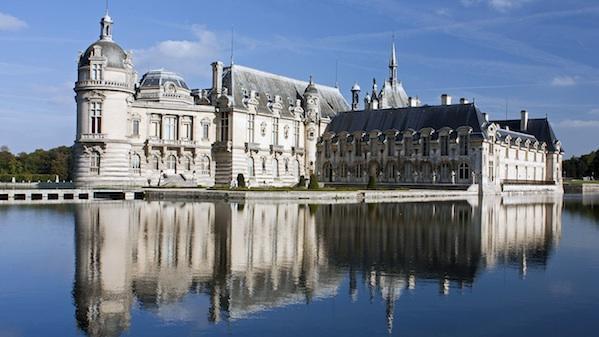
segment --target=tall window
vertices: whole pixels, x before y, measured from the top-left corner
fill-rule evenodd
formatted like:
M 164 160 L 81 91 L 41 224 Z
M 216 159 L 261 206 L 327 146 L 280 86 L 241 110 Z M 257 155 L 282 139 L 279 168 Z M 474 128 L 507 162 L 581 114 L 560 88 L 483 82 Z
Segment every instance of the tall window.
M 325 158 L 329 158 L 330 156 L 331 148 L 330 150 L 331 145 L 330 141 L 326 141 L 325 140 L 324 145 Z
M 275 158 L 273 161 L 273 172 L 276 178 L 280 177 L 279 163 L 278 159 Z
M 466 163 L 461 163 L 459 166 L 459 179 L 462 180 L 468 180 L 470 175 L 469 165 Z
M 407 156 L 411 156 L 412 154 L 413 142 L 412 137 L 407 137 L 404 139 L 405 155 Z
M 248 161 L 248 173 L 249 177 L 254 177 L 255 175 L 254 164 L 254 160 L 251 156 Z
M 440 139 L 440 148 L 441 156 L 448 156 L 449 150 L 449 137 L 447 136 L 441 136 Z
M 155 170 L 159 170 L 160 168 L 160 161 L 158 157 L 159 156 L 153 156 L 152 161 L 152 168 Z
M 249 114 L 248 117 L 248 142 L 250 143 L 254 143 L 255 139 L 255 115 L 251 114 Z
M 203 175 L 210 175 L 210 170 L 211 172 L 210 165 L 210 159 L 207 157 L 209 156 L 203 156 L 200 162 L 200 173 Z
M 102 127 L 102 103 L 100 102 L 90 102 L 90 133 L 94 134 L 98 134 L 101 133 Z
M 176 171 L 176 158 L 174 155 L 170 155 L 167 160 L 167 169 L 169 170 Z
M 229 140 L 229 117 L 228 112 L 221 112 L 221 117 L 220 115 L 221 122 L 220 142 L 225 142 Z
M 388 156 L 391 157 L 395 155 L 395 140 L 391 138 L 390 137 L 387 141 Z
M 139 155 L 137 154 L 133 154 L 131 158 L 131 166 L 135 174 L 140 174 L 141 172 L 141 159 Z
M 138 119 L 134 119 L 132 122 L 132 135 L 135 136 L 139 136 L 140 132 L 140 122 Z
M 153 116 L 152 119 L 150 127 L 150 137 L 156 138 L 160 138 L 160 124 L 161 124 L 160 120 L 158 116 Z
M 266 174 L 266 158 L 263 157 L 261 161 L 262 174 Z
M 284 164 L 285 174 L 289 174 L 289 159 L 285 159 Z
M 185 170 L 190 171 L 192 170 L 192 162 L 191 158 L 187 157 L 185 157 L 184 162 L 184 166 Z
M 355 156 L 358 157 L 362 155 L 362 143 L 360 139 L 356 139 L 355 142 Z
M 339 156 L 343 158 L 345 155 L 345 150 L 346 142 L 344 141 L 339 141 Z
M 90 154 L 90 173 L 98 175 L 100 174 L 100 166 L 101 162 L 100 155 L 98 152 L 95 151 Z
M 422 142 L 422 154 L 424 157 L 428 157 L 430 154 L 430 137 L 423 137 Z
M 182 128 L 181 133 L 181 138 L 185 140 L 191 140 L 192 138 L 192 125 L 190 122 L 186 122 L 181 125 Z
M 176 140 L 176 117 L 172 116 L 167 116 L 169 117 L 165 117 L 164 122 L 164 135 L 163 133 L 164 140 L 172 140 L 170 141 Z
M 294 145 L 295 147 L 299 147 L 300 143 L 300 123 L 299 121 L 295 121 L 294 124 Z
M 93 64 L 92 67 L 92 80 L 102 80 L 103 78 L 103 66 L 100 64 Z
M 459 143 L 460 155 L 464 156 L 468 155 L 469 139 L 468 135 L 460 135 L 459 138 Z
M 279 143 L 279 118 L 273 118 L 272 140 L 272 142 L 273 145 L 278 145 Z

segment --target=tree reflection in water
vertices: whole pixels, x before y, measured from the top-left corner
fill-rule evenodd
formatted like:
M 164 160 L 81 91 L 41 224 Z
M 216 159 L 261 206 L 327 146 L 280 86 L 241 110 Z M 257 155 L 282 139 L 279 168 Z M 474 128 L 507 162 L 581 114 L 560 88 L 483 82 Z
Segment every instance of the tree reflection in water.
M 238 320 L 261 311 L 298 303 L 308 303 L 316 299 L 334 297 L 344 280 L 349 279 L 350 296 L 356 299 L 359 281 L 368 286 L 370 298 L 381 297 L 386 305 L 388 330 L 392 330 L 394 306 L 404 288 L 414 289 L 419 282 L 437 282 L 440 294 L 448 295 L 452 288 L 470 287 L 482 271 L 500 265 L 516 266 L 524 277 L 529 268 L 544 267 L 561 233 L 561 199 L 555 198 L 534 200 L 490 198 L 481 200 L 383 204 L 337 204 L 333 205 L 192 203 L 143 202 L 78 205 L 76 212 L 76 272 L 73 292 L 78 325 L 88 336 L 118 336 L 130 327 L 132 305 L 135 299 L 144 310 L 157 310 L 164 305 L 176 305 L 187 294 L 204 294 L 211 299 L 206 319 L 211 322 Z

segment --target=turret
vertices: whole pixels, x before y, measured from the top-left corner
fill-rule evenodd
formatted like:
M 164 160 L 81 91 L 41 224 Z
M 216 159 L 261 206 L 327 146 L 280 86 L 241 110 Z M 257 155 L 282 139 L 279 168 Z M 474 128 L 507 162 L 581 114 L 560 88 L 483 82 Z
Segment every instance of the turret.
M 127 144 L 129 133 L 128 113 L 130 103 L 134 98 L 136 77 L 130 55 L 112 40 L 112 31 L 113 21 L 107 12 L 100 21 L 101 28 L 100 39 L 93 43 L 80 55 L 78 65 L 78 80 L 75 85 L 77 108 L 77 126 L 75 144 L 75 162 L 73 175 L 76 183 L 80 185 L 116 185 L 127 180 L 127 176 L 129 172 L 129 152 L 131 146 Z M 106 178 L 105 182 L 100 178 Z
M 313 82 L 311 76 L 309 83 L 304 92 L 304 103 L 305 117 L 304 121 L 306 133 L 305 138 L 305 163 L 306 173 L 310 174 L 315 172 L 316 154 L 316 147 L 317 140 L 320 135 L 320 120 L 321 116 L 320 105 L 320 97 L 319 90 Z

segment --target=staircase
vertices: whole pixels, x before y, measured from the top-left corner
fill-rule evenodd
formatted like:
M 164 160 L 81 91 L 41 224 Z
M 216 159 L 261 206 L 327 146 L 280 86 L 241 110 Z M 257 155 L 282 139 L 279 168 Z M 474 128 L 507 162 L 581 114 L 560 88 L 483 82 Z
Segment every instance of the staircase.
M 187 178 L 182 174 L 174 174 L 166 175 L 168 174 L 163 174 L 159 182 L 158 187 L 171 187 L 184 188 L 197 187 L 197 183 L 195 179 Z

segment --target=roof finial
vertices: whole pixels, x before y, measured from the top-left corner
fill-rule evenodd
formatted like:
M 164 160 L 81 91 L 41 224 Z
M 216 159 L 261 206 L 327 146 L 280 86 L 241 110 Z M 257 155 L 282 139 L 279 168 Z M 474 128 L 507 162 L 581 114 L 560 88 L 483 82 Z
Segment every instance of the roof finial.
M 234 30 L 234 26 L 232 26 L 231 33 L 231 47 L 230 62 L 231 67 L 234 63 L 234 35 L 235 31 Z
M 336 60 L 335 69 L 335 88 L 339 89 L 338 74 L 338 59 Z
M 313 77 L 311 74 L 309 77 L 309 84 L 313 85 L 311 84 L 313 84 Z
M 109 12 L 109 0 L 106 0 L 105 3 L 105 16 L 108 16 Z
M 390 58 L 389 62 L 390 78 L 390 82 L 393 84 L 397 82 L 397 67 L 398 69 L 397 60 L 395 42 L 395 33 L 393 33 L 392 36 L 392 49 Z

